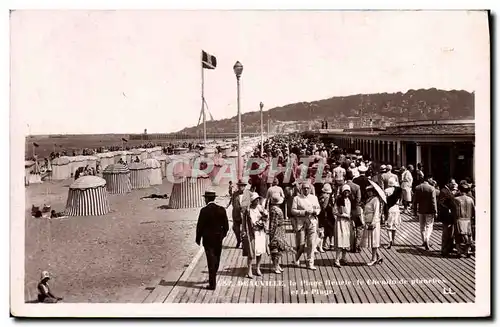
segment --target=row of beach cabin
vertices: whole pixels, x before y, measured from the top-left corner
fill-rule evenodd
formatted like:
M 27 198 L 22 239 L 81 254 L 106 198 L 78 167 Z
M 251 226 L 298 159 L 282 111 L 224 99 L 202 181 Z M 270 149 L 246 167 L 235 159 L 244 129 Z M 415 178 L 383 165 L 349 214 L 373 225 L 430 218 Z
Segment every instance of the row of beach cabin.
M 189 152 L 185 149 L 179 149 L 172 155 L 164 155 L 156 149 L 137 149 L 133 151 L 120 151 L 104 153 L 94 156 L 59 157 L 52 160 L 52 179 L 67 179 L 80 167 L 95 167 L 98 160 L 103 169 L 102 178 L 97 176 L 83 176 L 74 181 L 70 186 L 66 206 L 65 214 L 69 216 L 97 216 L 107 214 L 110 210 L 108 194 L 126 194 L 135 189 L 142 189 L 161 184 L 166 175 L 170 163 L 176 161 L 172 171 L 173 177 L 184 177 L 183 182 L 174 184 L 170 198 L 169 206 L 173 209 L 200 207 L 204 205 L 202 194 L 213 185 L 224 184 L 228 183 L 230 178 L 217 178 L 222 167 L 226 164 L 227 160 L 235 160 L 238 156 L 237 152 L 231 151 L 231 146 L 225 146 L 220 154 L 213 148 L 208 148 L 199 153 Z M 209 175 L 195 177 L 191 175 L 195 159 L 210 158 L 215 163 L 214 168 Z M 258 142 L 257 138 L 246 141 L 243 148 L 241 162 L 251 155 Z M 121 159 L 129 164 L 125 165 L 118 163 Z M 142 162 L 133 162 L 137 156 Z

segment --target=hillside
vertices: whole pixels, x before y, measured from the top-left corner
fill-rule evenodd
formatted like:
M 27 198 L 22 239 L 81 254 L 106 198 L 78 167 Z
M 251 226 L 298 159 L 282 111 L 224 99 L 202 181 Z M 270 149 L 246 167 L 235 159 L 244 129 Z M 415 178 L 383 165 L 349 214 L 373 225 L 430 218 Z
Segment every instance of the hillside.
M 327 119 L 329 123 L 329 128 L 346 128 L 349 122 L 359 125 L 365 124 L 372 118 L 375 124 L 392 123 L 411 120 L 466 119 L 474 119 L 474 93 L 461 90 L 448 90 L 428 89 L 410 90 L 405 93 L 400 92 L 394 93 L 360 94 L 332 98 L 311 102 L 300 102 L 270 109 L 264 113 L 264 125 L 267 130 L 267 119 L 271 120 L 271 130 L 275 131 L 283 127 L 288 122 L 296 122 L 300 129 L 312 127 L 308 123 L 312 122 L 314 128 L 319 128 L 321 120 Z M 237 121 L 236 116 L 229 119 L 207 122 L 207 132 L 211 133 L 222 132 L 232 132 L 236 131 Z M 242 132 L 260 132 L 260 113 L 256 111 L 242 114 Z M 184 133 L 194 133 L 202 129 L 202 125 L 186 128 L 180 131 Z M 363 117 L 363 121 L 358 117 Z

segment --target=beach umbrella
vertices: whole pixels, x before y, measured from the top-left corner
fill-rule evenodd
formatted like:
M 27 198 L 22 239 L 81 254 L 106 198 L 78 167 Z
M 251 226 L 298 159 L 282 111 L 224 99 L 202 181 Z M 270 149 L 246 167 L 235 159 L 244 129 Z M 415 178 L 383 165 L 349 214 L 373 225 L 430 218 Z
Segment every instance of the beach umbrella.
M 371 180 L 369 180 L 370 183 L 374 188 L 384 203 L 387 203 L 387 199 L 384 191 L 379 185 Z

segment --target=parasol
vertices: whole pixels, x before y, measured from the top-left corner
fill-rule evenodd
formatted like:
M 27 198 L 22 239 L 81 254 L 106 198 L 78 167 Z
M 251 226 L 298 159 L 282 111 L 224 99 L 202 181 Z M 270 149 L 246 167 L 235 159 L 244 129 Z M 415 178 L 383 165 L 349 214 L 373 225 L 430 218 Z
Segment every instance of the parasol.
M 379 185 L 371 180 L 369 180 L 370 183 L 374 188 L 384 203 L 387 203 L 387 199 L 385 193 Z

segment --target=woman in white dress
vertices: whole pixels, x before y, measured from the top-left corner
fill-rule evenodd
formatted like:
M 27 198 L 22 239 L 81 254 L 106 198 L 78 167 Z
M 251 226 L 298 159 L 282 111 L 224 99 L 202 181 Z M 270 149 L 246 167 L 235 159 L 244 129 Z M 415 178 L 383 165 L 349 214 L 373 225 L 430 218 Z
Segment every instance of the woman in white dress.
M 388 187 L 384 191 L 387 197 L 388 217 L 386 224 L 387 234 L 388 232 L 389 243 L 386 249 L 390 249 L 394 243 L 396 232 L 401 222 L 400 210 L 399 205 L 401 197 L 402 191 L 398 184 L 397 180 L 394 178 L 390 178 L 388 182 Z
M 260 204 L 261 197 L 255 192 L 253 192 L 250 199 L 251 202 L 249 207 L 244 212 L 242 219 L 242 224 L 243 256 L 247 257 L 247 278 L 253 278 L 252 265 L 253 258 L 256 258 L 256 275 L 261 276 L 262 274 L 260 268 L 263 254 L 266 253 L 266 229 L 268 214 Z
M 380 238 L 381 228 L 380 224 L 381 218 L 381 202 L 373 186 L 369 185 L 366 189 L 367 197 L 368 197 L 363 211 L 365 223 L 365 228 L 361 243 L 361 247 L 370 248 L 372 252 L 372 256 L 371 261 L 366 265 L 371 266 L 383 262 L 383 260 L 380 256 L 378 250 L 380 246 Z
M 335 225 L 335 230 L 334 241 L 336 249 L 336 258 L 333 266 L 340 268 L 341 266 L 346 264 L 346 254 L 351 245 L 350 238 L 351 240 L 351 204 L 349 197 L 351 190 L 349 185 L 345 184 L 341 188 L 341 192 L 337 199 L 333 209 L 336 220 Z

